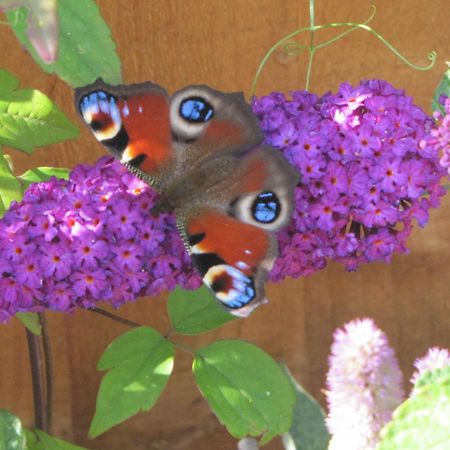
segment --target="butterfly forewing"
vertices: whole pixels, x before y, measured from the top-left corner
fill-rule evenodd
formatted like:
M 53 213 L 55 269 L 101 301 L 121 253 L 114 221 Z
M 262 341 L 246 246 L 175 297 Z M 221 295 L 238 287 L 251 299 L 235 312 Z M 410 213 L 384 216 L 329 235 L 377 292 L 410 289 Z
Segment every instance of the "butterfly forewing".
M 150 82 L 126 86 L 111 86 L 99 80 L 96 83 L 76 90 L 76 101 L 81 117 L 92 131 L 97 139 L 117 158 L 123 163 L 131 168 L 138 169 L 149 176 L 151 183 L 156 187 L 163 186 L 167 183 L 165 179 L 170 172 L 175 161 L 175 153 L 173 149 L 169 116 L 169 98 L 164 89 Z

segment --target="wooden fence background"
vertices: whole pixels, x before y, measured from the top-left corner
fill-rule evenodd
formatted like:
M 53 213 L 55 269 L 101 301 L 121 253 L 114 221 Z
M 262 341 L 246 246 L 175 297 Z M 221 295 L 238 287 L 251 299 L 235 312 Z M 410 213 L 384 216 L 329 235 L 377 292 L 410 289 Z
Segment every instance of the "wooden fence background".
M 370 264 L 351 274 L 335 263 L 313 276 L 267 286 L 270 303 L 248 319 L 232 323 L 215 332 L 183 340 L 194 346 L 222 338 L 242 338 L 254 343 L 286 363 L 306 388 L 323 402 L 323 388 L 332 333 L 335 328 L 356 317 L 371 316 L 387 334 L 396 351 L 407 380 L 411 374 L 413 361 L 431 346 L 450 346 L 450 198 L 446 198 L 440 208 L 432 212 L 429 225 L 424 229 L 415 229 L 409 241 L 411 254 L 395 257 L 391 264 Z M 112 31 L 122 62 L 125 83 L 152 80 L 173 90 L 192 83 L 206 83 L 224 91 L 249 90 L 258 63 L 270 46 L 287 33 L 308 24 L 308 2 L 304 0 L 151 0 L 101 0 L 99 6 Z M 150 413 L 138 415 L 92 442 L 87 439 L 87 430 L 94 411 L 95 395 L 102 375 L 94 370 L 99 357 L 113 338 L 126 330 L 123 326 L 86 311 L 78 311 L 71 315 L 48 313 L 56 372 L 54 434 L 93 449 L 224 450 L 236 448 L 236 443 L 217 421 L 195 387 L 190 370 L 190 356 L 177 354 L 174 375 L 156 406 Z M 344 80 L 355 83 L 364 78 L 381 78 L 405 89 L 426 111 L 430 111 L 430 98 L 445 69 L 444 59 L 450 59 L 450 12 L 447 0 L 399 0 L 395 2 L 358 0 L 316 2 L 316 23 L 366 20 L 373 2 L 379 10 L 371 25 L 414 62 L 425 65 L 428 50 L 438 51 L 438 63 L 429 73 L 412 70 L 396 58 L 375 37 L 364 31 L 357 31 L 317 53 L 313 73 L 311 89 L 319 93 L 335 89 Z M 0 407 L 10 409 L 31 426 L 32 420 L 32 398 L 25 334 L 19 322 L 15 320 L 0 327 Z M 23 87 L 38 88 L 55 100 L 73 121 L 78 121 L 72 106 L 72 90 L 56 77 L 44 74 L 19 45 L 8 26 L 0 25 L 1 66 L 19 77 Z M 18 173 L 39 165 L 74 167 L 75 163 L 92 163 L 105 152 L 82 127 L 81 138 L 35 152 L 31 157 L 11 150 Z M 305 57 L 287 58 L 280 51 L 268 66 L 258 86 L 258 94 L 304 87 Z M 165 310 L 165 299 L 164 295 L 125 306 L 118 312 L 125 317 L 144 322 L 164 332 L 168 326 Z M 267 449 L 281 449 L 280 440 L 274 440 Z M 316 39 L 331 35 L 325 32 Z

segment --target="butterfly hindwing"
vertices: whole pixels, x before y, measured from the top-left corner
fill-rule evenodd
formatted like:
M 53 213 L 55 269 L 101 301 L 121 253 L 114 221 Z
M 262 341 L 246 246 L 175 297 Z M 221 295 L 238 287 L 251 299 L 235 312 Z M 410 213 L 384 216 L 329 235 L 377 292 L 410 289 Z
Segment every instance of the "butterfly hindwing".
M 240 222 L 233 218 L 216 210 L 205 210 L 186 224 L 186 234 L 193 263 L 201 275 L 204 283 L 210 288 L 216 297 L 228 310 L 237 315 L 246 315 L 259 303 L 264 301 L 264 291 L 263 284 L 265 280 L 267 270 L 262 270 L 262 266 L 266 261 L 268 265 L 276 253 L 276 245 L 272 236 L 264 230 L 251 225 Z
M 205 284 L 210 288 L 218 300 L 232 313 L 239 316 L 247 316 L 256 306 L 265 301 L 264 283 L 278 253 L 275 232 L 288 223 L 292 212 L 293 190 L 299 178 L 280 153 L 269 147 L 260 147 L 240 157 L 235 157 L 234 165 L 227 178 L 217 182 L 214 189 L 199 193 L 189 206 L 176 209 L 181 230 L 194 264 L 201 275 Z

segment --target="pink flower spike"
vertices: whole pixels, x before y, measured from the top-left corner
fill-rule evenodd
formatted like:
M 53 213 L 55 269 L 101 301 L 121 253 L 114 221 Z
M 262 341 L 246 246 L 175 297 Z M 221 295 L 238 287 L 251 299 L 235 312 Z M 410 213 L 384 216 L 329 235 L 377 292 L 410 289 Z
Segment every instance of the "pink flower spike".
M 447 171 L 450 177 L 450 98 L 443 98 L 442 102 L 445 108 L 445 115 L 438 113 L 437 116 L 439 126 L 435 129 L 431 131 L 436 147 L 441 150 L 442 154 L 440 163 Z
M 327 376 L 327 390 L 326 395 L 329 408 L 329 412 L 326 422 L 332 437 L 329 450 L 375 450 L 379 440 L 378 434 L 381 429 L 390 419 L 395 408 L 401 403 L 403 398 L 402 377 L 393 349 L 389 345 L 386 335 L 377 328 L 372 319 L 360 319 L 349 322 L 341 329 L 336 330 L 329 360 L 329 370 Z
M 437 347 L 434 347 L 429 349 L 423 357 L 419 358 L 414 362 L 414 366 L 416 369 L 410 381 L 414 384 L 427 372 L 445 368 L 450 366 L 450 352 L 449 350 Z

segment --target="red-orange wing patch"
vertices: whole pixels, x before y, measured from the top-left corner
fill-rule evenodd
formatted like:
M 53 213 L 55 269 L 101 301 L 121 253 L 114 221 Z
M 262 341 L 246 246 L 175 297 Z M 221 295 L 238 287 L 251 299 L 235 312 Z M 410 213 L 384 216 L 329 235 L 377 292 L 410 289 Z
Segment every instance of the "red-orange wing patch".
M 217 212 L 211 212 L 201 215 L 190 222 L 187 227 L 188 236 L 199 236 L 204 234 L 203 239 L 191 248 L 194 253 L 202 253 L 215 254 L 227 264 L 237 268 L 247 275 L 253 275 L 255 270 L 264 259 L 269 249 L 269 234 L 264 230 L 255 226 L 238 221 L 231 217 Z
M 133 159 L 142 155 L 146 156 L 139 168 L 144 171 L 151 174 L 170 162 L 174 155 L 171 143 L 171 133 L 169 117 L 169 105 L 166 97 L 158 93 L 145 93 L 133 96 L 129 96 L 118 100 L 118 107 L 121 112 L 122 122 L 129 139 L 128 145 L 124 153 L 125 159 Z

